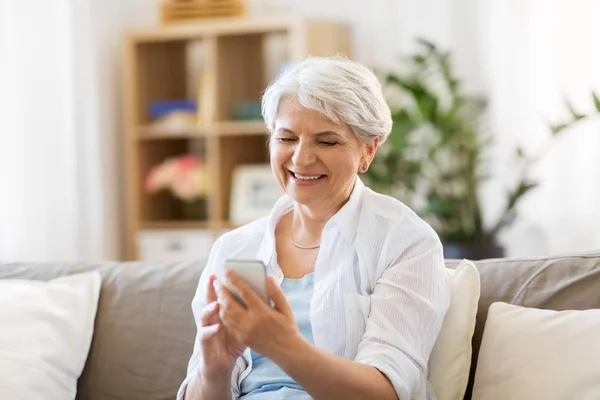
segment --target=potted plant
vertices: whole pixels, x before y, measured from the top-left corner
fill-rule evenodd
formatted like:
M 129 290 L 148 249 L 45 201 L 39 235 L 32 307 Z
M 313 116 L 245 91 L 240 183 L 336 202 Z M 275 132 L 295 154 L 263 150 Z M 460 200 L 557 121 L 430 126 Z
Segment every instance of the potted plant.
M 485 110 L 485 102 L 481 99 L 469 97 L 463 91 L 460 81 L 452 70 L 449 53 L 441 51 L 432 43 L 420 39 L 420 50 L 407 59 L 407 68 L 403 73 L 389 72 L 382 74 L 383 85 L 392 109 L 393 127 L 388 140 L 381 148 L 365 178 L 374 189 L 397 197 L 412 208 L 436 230 L 442 240 L 446 257 L 478 259 L 503 256 L 503 250 L 498 242 L 498 234 L 515 221 L 518 203 L 539 184 L 530 177 L 531 166 L 543 154 L 528 154 L 521 148 L 516 149 L 516 184 L 507 190 L 503 212 L 492 225 L 484 225 L 482 214 L 482 206 L 478 194 L 482 184 L 489 177 L 485 175 L 486 155 L 492 142 L 490 136 L 482 131 L 480 122 Z M 563 123 L 550 126 L 553 138 L 563 133 L 574 123 L 589 116 L 577 112 L 569 105 L 572 117 Z M 594 106 L 600 113 L 600 99 L 593 93 Z
M 174 197 L 182 201 L 182 212 L 184 219 L 195 220 L 201 220 L 206 219 L 206 196 L 208 192 L 208 183 L 207 170 L 204 161 L 200 158 L 193 155 L 186 154 L 167 159 L 152 168 L 146 176 L 145 187 L 147 193 L 154 194 L 166 190 L 170 191 Z

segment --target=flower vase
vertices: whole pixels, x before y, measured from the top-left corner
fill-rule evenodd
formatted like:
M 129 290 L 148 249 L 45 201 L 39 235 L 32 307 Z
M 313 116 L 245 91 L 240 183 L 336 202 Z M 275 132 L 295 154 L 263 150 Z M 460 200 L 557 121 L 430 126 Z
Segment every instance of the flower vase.
M 184 201 L 182 204 L 182 213 L 183 219 L 188 220 L 207 220 L 207 206 L 205 198 L 199 198 L 194 200 L 188 201 Z

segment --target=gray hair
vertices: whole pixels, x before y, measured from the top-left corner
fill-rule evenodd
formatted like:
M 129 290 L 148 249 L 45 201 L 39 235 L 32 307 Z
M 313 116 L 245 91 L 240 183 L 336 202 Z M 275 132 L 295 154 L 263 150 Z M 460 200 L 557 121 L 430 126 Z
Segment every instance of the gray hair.
M 273 81 L 266 90 L 262 98 L 262 114 L 269 132 L 273 133 L 280 103 L 284 100 L 294 98 L 304 107 L 320 112 L 335 123 L 347 125 L 363 143 L 379 138 L 380 145 L 386 140 L 390 133 L 392 126 L 391 112 L 383 94 L 381 85 L 374 72 L 362 64 L 341 57 L 323 58 L 314 57 L 305 60 L 284 72 Z

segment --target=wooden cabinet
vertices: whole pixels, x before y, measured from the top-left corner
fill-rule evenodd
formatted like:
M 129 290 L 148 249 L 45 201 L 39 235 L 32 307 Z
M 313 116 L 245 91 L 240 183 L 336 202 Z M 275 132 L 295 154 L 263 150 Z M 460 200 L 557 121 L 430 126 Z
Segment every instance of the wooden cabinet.
M 351 56 L 349 29 L 345 24 L 294 17 L 273 17 L 260 18 L 233 18 L 183 25 L 161 27 L 130 32 L 125 39 L 122 88 L 124 100 L 123 127 L 124 162 L 123 167 L 125 234 L 125 259 L 139 259 L 136 239 L 141 231 L 172 229 L 179 230 L 201 229 L 213 231 L 217 234 L 233 226 L 229 221 L 229 212 L 232 172 L 237 165 L 268 162 L 266 129 L 262 120 L 236 120 L 236 107 L 242 102 L 257 102 L 270 81 L 275 77 L 282 62 L 297 62 L 310 55 L 321 56 L 340 54 Z M 206 220 L 190 221 L 183 218 L 182 202 L 168 193 L 149 195 L 144 188 L 145 178 L 151 168 L 169 157 L 184 153 L 198 154 L 205 159 L 209 171 L 210 189 L 206 201 Z M 197 124 L 178 132 L 161 132 L 152 127 L 147 108 L 155 101 L 190 99 L 197 100 L 199 107 Z

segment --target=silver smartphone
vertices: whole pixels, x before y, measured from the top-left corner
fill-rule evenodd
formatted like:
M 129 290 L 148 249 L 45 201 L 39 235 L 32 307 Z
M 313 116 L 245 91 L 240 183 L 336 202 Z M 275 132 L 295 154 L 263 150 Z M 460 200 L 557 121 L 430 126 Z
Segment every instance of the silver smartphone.
M 265 264 L 261 260 L 241 259 L 227 259 L 225 262 L 225 270 L 229 270 L 234 272 L 252 288 L 265 303 L 269 303 L 266 291 L 266 280 L 267 276 Z M 237 300 L 244 304 L 244 302 L 235 288 L 230 283 L 227 278 L 225 278 L 223 284 L 232 294 Z

